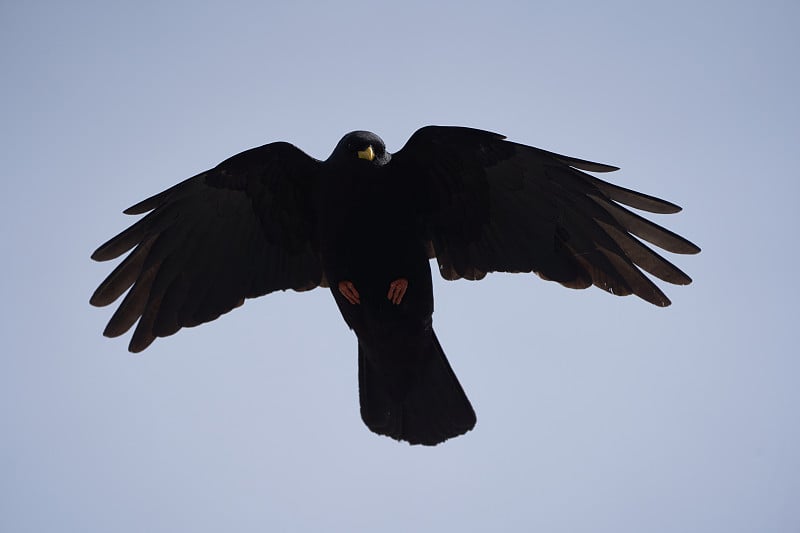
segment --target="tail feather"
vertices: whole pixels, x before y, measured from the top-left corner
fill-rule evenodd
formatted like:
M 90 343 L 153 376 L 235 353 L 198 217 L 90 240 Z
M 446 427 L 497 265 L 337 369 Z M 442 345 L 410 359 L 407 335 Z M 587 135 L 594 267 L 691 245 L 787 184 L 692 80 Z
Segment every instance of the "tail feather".
M 359 342 L 359 391 L 362 419 L 373 432 L 414 444 L 435 445 L 471 430 L 477 422 L 474 411 L 446 358 L 435 334 L 431 330 L 429 342 L 425 343 L 424 352 L 420 358 L 411 357 L 416 362 L 401 375 L 396 372 L 388 373 L 376 363 L 373 354 L 368 354 L 364 346 Z

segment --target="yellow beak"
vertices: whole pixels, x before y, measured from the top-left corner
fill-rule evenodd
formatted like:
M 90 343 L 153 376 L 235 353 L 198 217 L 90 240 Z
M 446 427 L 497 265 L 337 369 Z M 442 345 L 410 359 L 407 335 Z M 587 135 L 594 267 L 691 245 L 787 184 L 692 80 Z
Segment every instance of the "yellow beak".
M 375 157 L 375 153 L 372 146 L 370 144 L 365 150 L 359 151 L 357 153 L 358 157 L 362 159 L 367 159 L 365 160 L 372 161 Z

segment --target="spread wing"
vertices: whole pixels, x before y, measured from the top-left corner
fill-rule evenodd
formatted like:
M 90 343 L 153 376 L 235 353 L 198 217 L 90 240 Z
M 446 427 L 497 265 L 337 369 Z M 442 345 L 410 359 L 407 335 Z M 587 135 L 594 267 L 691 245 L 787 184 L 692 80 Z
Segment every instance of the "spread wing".
M 561 155 L 507 141 L 502 135 L 467 128 L 428 126 L 417 131 L 392 160 L 406 179 L 413 180 L 417 205 L 444 279 L 481 279 L 488 272 L 535 272 L 544 279 L 557 281 L 570 288 L 585 288 L 593 284 L 616 295 L 634 294 L 658 306 L 669 306 L 670 300 L 641 270 L 672 284 L 688 284 L 692 279 L 644 243 L 640 239 L 673 253 L 692 254 L 700 251 L 698 247 L 682 237 L 643 218 L 621 205 L 655 213 L 676 213 L 679 207 L 667 201 L 610 184 L 584 172 L 610 172 L 618 168 Z
M 139 353 L 159 337 L 171 335 L 183 327 L 189 327 L 210 321 L 242 304 L 244 299 L 260 296 L 276 290 L 309 290 L 321 284 L 322 270 L 315 240 L 314 191 L 320 163 L 289 143 L 272 143 L 243 152 L 221 163 L 216 167 L 186 180 L 127 209 L 126 214 L 147 214 L 142 219 L 98 248 L 91 257 L 98 261 L 111 260 L 133 249 L 96 290 L 89 301 L 94 306 L 107 306 L 130 289 L 106 327 L 104 335 L 114 337 L 121 335 L 138 322 L 129 346 L 130 351 Z

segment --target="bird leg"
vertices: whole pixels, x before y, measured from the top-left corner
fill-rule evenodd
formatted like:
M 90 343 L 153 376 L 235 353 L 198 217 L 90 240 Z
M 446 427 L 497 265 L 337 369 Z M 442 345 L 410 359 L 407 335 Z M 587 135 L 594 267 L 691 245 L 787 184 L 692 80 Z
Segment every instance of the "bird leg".
M 405 278 L 398 278 L 391 283 L 387 297 L 390 300 L 396 305 L 400 304 L 405 294 L 408 287 L 408 280 Z
M 358 292 L 352 282 L 347 280 L 339 281 L 338 288 L 341 294 L 353 305 L 360 304 L 360 296 Z

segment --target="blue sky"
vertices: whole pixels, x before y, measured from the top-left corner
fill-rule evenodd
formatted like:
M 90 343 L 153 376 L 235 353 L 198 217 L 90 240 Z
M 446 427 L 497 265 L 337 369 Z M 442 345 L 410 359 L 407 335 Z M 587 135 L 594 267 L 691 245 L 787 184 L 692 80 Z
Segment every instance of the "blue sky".
M 797 4 L 792 2 L 608 2 L 358 3 L 344 1 L 325 4 L 101 2 L 2 4 L 0 8 L 2 203 L 0 227 L 4 305 L 0 365 L 0 531 L 381 531 L 714 532 L 797 531 L 800 527 L 800 457 L 796 274 L 800 153 Z M 479 416 L 476 430 L 436 448 L 409 447 L 371 434 L 358 419 L 356 344 L 326 291 L 269 295 L 207 325 L 158 341 L 140 356 L 126 353 L 127 337 L 110 341 L 100 336 L 111 310 L 90 308 L 87 298 L 111 267 L 88 260 L 93 248 L 132 222 L 121 210 L 246 148 L 284 139 L 323 159 L 347 130 L 369 129 L 382 136 L 391 152 L 400 148 L 413 131 L 426 124 L 466 125 L 498 131 L 516 141 L 623 167 L 611 181 L 677 202 L 684 212 L 654 218 L 703 247 L 700 256 L 670 258 L 696 280 L 689 287 L 665 287 L 674 304 L 665 310 L 593 289 L 575 292 L 525 275 L 492 275 L 480 283 L 435 281 L 435 329 Z

